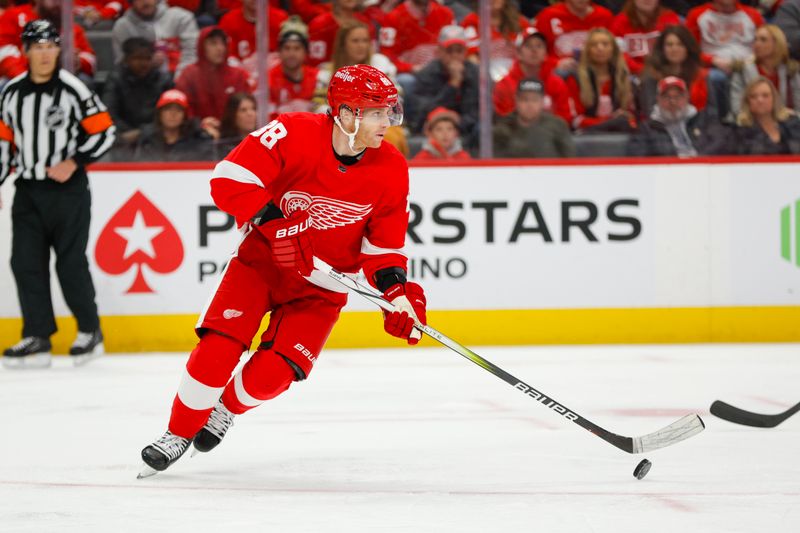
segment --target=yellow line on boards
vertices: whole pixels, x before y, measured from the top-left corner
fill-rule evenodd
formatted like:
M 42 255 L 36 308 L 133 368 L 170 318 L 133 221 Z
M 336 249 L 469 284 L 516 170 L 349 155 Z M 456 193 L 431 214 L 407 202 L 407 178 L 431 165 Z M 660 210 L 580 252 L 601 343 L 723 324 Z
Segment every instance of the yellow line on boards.
M 733 342 L 800 342 L 800 306 L 780 307 L 658 308 L 628 309 L 485 310 L 430 311 L 428 317 L 432 326 L 464 345 L 583 344 Z M 197 315 L 143 315 L 139 316 L 103 316 L 101 320 L 107 352 L 191 351 L 197 340 L 193 330 Z M 327 344 L 329 348 L 403 347 L 405 343 L 384 333 L 380 312 L 343 312 Z M 59 331 L 52 339 L 55 353 L 66 353 L 75 335 L 75 321 L 71 318 L 57 318 Z M 0 347 L 10 346 L 19 340 L 22 320 L 15 318 L 0 318 Z M 422 345 L 437 346 L 435 341 L 425 338 Z

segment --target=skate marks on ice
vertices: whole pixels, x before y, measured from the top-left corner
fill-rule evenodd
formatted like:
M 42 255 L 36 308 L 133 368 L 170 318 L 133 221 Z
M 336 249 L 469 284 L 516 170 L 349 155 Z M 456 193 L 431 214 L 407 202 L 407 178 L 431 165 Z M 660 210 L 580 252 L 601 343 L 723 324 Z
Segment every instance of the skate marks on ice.
M 527 530 L 616 532 L 685 530 L 710 532 L 793 531 L 800 529 L 800 471 L 793 458 L 799 430 L 795 417 L 769 433 L 705 417 L 709 428 L 694 440 L 648 454 L 655 468 L 642 482 L 629 475 L 638 458 L 596 444 L 593 437 L 549 416 L 504 384 L 443 350 L 326 351 L 311 379 L 241 418 L 219 448 L 191 459 L 187 455 L 156 477 L 136 481 L 141 448 L 163 431 L 185 356 L 106 357 L 79 371 L 60 367 L 59 357 L 50 371 L 25 373 L 0 372 L 0 403 L 20 438 L 0 440 L 0 494 L 3 531 L 196 531 L 198 527 L 250 527 L 258 531 L 477 531 Z M 484 352 L 520 377 L 533 379 L 599 421 L 631 434 L 669 422 L 676 410 L 705 413 L 712 400 L 718 396 L 738 404 L 760 383 L 767 394 L 790 399 L 800 376 L 797 346 L 723 347 L 483 348 Z M 570 384 L 562 379 L 568 368 Z M 731 374 L 719 375 L 723 365 Z

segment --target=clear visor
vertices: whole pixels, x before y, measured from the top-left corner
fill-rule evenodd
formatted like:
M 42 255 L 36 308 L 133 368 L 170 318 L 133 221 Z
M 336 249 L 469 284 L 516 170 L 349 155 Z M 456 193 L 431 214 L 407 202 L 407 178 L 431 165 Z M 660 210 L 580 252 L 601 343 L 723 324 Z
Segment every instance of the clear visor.
M 389 126 L 398 126 L 402 124 L 403 118 L 403 111 L 402 104 L 399 102 L 392 106 L 377 108 L 365 108 L 360 110 L 359 115 L 360 120 L 364 123 L 378 125 L 385 124 Z

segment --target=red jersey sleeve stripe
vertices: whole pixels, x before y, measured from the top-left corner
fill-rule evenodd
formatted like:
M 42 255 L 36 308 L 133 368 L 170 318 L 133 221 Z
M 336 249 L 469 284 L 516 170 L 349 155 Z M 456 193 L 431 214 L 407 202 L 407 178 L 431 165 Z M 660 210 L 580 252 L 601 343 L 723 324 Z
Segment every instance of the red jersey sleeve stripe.
M 227 160 L 223 160 L 216 165 L 212 174 L 211 179 L 221 178 L 243 183 L 252 183 L 264 189 L 264 184 L 253 172 L 242 166 Z

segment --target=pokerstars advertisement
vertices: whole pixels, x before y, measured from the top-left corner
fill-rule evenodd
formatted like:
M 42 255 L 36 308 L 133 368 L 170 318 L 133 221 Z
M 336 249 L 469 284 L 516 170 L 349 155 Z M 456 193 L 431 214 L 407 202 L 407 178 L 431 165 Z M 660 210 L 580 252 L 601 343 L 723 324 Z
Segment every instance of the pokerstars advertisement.
M 800 284 L 797 237 L 800 194 L 790 165 L 683 165 L 412 168 L 407 250 L 410 276 L 424 286 L 432 309 L 532 309 L 741 305 L 796 305 Z M 88 255 L 102 315 L 198 314 L 204 306 L 241 237 L 231 217 L 215 208 L 209 194 L 209 170 L 91 171 L 93 208 Z M 11 234 L 10 211 L 14 187 L 4 186 L 0 226 L 0 317 L 19 317 L 16 290 L 8 264 Z M 68 315 L 53 275 L 53 291 L 57 314 Z M 372 310 L 371 304 L 351 296 L 349 309 Z M 770 191 L 762 201 L 758 191 Z

